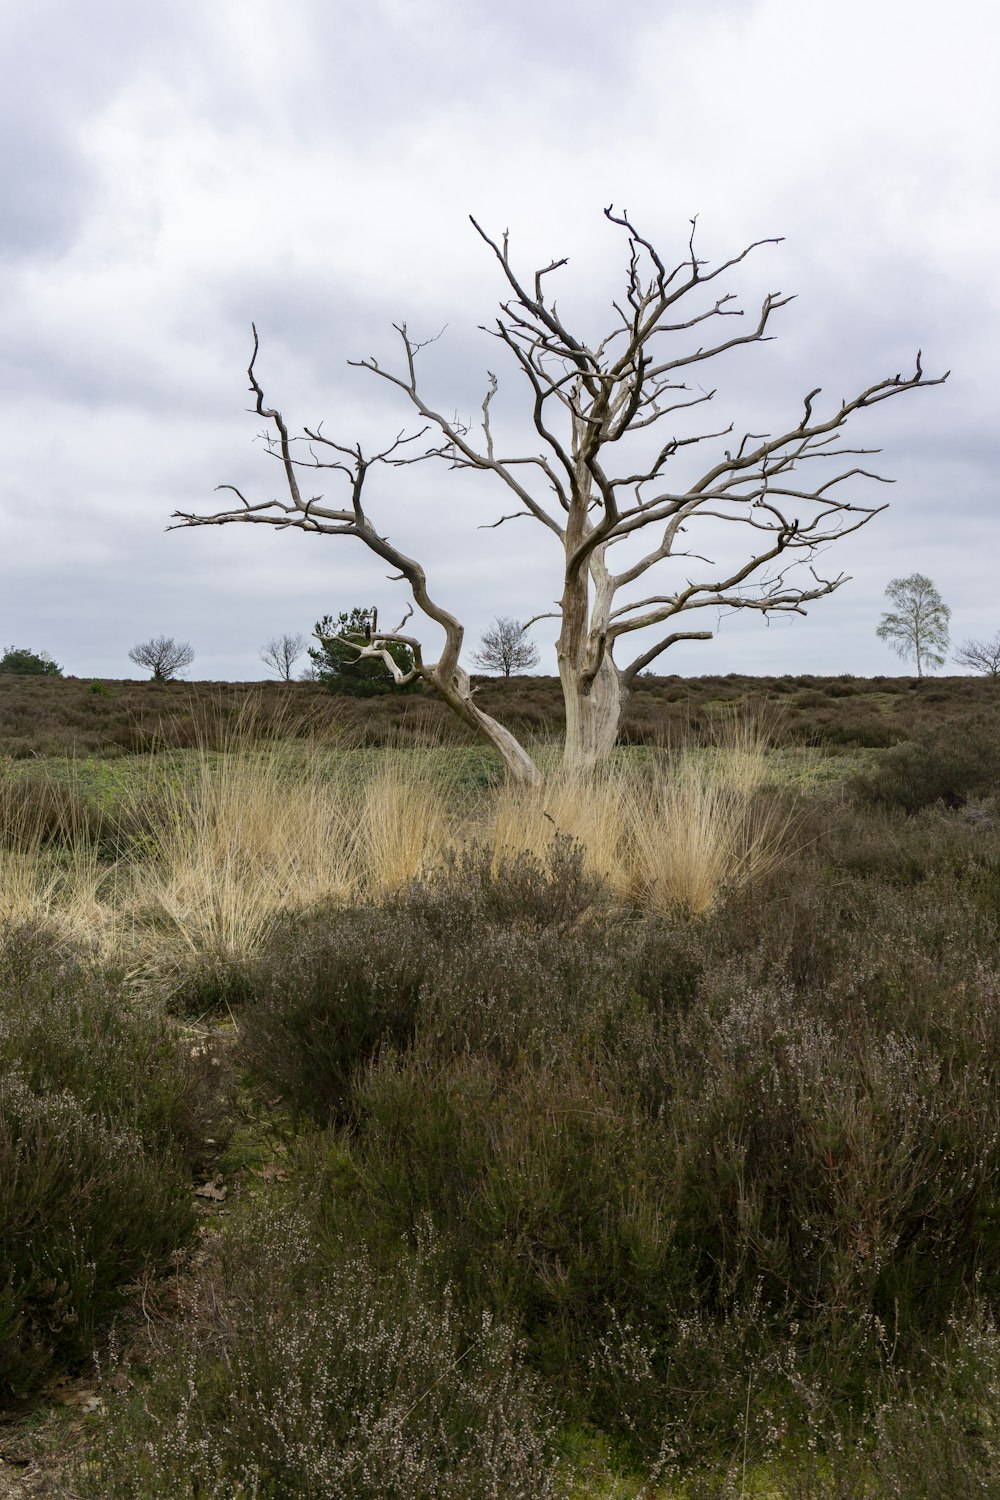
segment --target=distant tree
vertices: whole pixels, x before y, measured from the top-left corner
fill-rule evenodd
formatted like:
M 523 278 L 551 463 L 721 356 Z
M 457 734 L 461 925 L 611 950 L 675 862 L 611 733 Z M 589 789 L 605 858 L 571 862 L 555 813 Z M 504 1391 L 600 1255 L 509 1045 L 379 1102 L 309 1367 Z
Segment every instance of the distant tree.
M 34 653 L 27 649 L 10 646 L 0 658 L 0 673 L 27 675 L 43 675 L 55 677 L 62 677 L 62 670 L 46 652 Z
M 414 662 L 411 650 L 400 642 L 386 642 L 381 653 L 362 655 L 370 647 L 377 628 L 377 610 L 356 607 L 335 617 L 327 614 L 316 625 L 315 632 L 320 644 L 308 653 L 317 671 L 318 677 L 332 692 L 362 697 L 374 696 L 397 690 L 396 676 L 406 677 L 413 673 Z M 413 677 L 402 690 L 419 690 L 419 679 Z
M 193 662 L 195 653 L 190 644 L 164 636 L 159 636 L 132 647 L 128 653 L 130 660 L 151 672 L 154 681 L 169 681 L 174 679 Z
M 895 608 L 884 613 L 875 633 L 901 658 L 914 657 L 918 677 L 923 677 L 924 669 L 943 665 L 949 642 L 948 622 L 951 614 L 951 608 L 945 604 L 932 581 L 920 572 L 891 580 L 884 592 Z
M 539 663 L 539 650 L 527 637 L 528 626 L 511 617 L 497 617 L 491 626 L 483 634 L 479 648 L 472 656 L 473 663 L 489 672 L 500 672 L 506 678 L 515 673 L 526 672 Z
M 291 680 L 294 664 L 306 649 L 306 638 L 300 633 L 286 633 L 269 640 L 260 650 L 260 657 L 264 664 L 281 679 L 287 681 Z
M 958 664 L 969 667 L 976 671 L 992 677 L 1000 677 L 1000 630 L 991 641 L 968 640 L 956 651 L 954 659 Z

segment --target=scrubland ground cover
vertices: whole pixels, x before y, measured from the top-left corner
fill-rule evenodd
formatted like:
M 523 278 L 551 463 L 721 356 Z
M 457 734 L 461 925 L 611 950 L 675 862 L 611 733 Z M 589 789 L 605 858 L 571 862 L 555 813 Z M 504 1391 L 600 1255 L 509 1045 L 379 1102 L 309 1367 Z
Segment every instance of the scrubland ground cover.
M 479 752 L 464 747 L 371 749 L 330 732 L 235 734 L 224 711 L 200 749 L 165 732 L 158 754 L 12 759 L 0 779 L 0 1399 L 10 1410 L 0 1450 L 42 1465 L 44 1394 L 62 1376 L 85 1376 L 99 1396 L 49 1489 L 88 1497 L 769 1496 L 800 1500 L 1000 1495 L 1000 707 L 979 684 L 843 692 L 817 678 L 805 716 L 725 719 L 726 679 L 681 685 L 707 722 L 662 725 L 596 778 L 511 793 Z

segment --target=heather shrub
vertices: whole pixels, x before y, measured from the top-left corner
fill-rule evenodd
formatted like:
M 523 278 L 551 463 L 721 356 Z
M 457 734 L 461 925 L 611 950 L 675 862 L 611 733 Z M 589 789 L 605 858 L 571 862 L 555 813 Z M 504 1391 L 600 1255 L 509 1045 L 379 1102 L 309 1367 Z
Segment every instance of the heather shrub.
M 54 1368 L 70 1366 L 89 1354 L 103 1325 L 121 1304 L 124 1287 L 148 1266 L 162 1265 L 193 1228 L 189 1186 L 175 1165 L 165 1162 L 135 1130 L 107 1124 L 70 1093 L 37 1095 L 13 1068 L 0 1079 L 0 1261 L 4 1269 L 0 1292 L 0 1397 L 23 1396 Z
M 251 700 L 258 723 L 276 726 L 295 718 L 297 735 L 310 730 L 347 737 L 354 743 L 375 746 L 439 746 L 444 742 L 469 746 L 476 742 L 472 731 L 451 716 L 445 705 L 424 695 L 390 694 L 367 701 L 332 695 L 319 682 L 197 683 L 112 682 L 107 695 L 93 695 L 89 681 L 0 674 L 0 754 L 13 756 L 141 753 L 170 746 L 222 747 Z M 826 691 L 833 680 L 812 676 L 794 678 L 740 677 L 676 678 L 641 675 L 626 706 L 622 729 L 623 742 L 672 744 L 689 731 L 704 731 L 720 703 L 763 697 L 788 701 L 801 689 L 816 691 L 824 705 L 796 713 L 806 727 L 811 717 L 822 721 L 821 741 L 842 739 L 843 744 L 869 743 L 851 734 L 865 735 L 884 719 L 882 735 L 869 741 L 880 746 L 912 735 L 918 725 L 929 727 L 953 706 L 963 712 L 995 703 L 995 686 L 986 678 L 936 678 L 933 689 L 943 700 L 932 704 L 914 680 L 903 678 L 854 679 L 855 695 L 838 700 Z M 565 718 L 558 678 L 541 678 L 481 679 L 477 684 L 477 702 L 517 733 L 559 735 Z M 789 724 L 790 739 L 800 733 Z
M 945 1323 L 976 1279 L 992 1287 L 1000 1268 L 994 1183 L 1000 1164 L 1000 988 L 988 961 L 997 937 L 996 884 L 973 896 L 983 870 L 970 829 L 896 819 L 913 841 L 895 860 L 895 882 L 835 863 L 849 854 L 821 813 L 796 860 L 694 923 L 636 918 L 579 899 L 575 918 L 531 926 L 485 855 L 475 879 L 471 867 L 421 883 L 385 921 L 399 933 L 401 916 L 424 927 L 422 973 L 410 1035 L 357 1058 L 352 1085 L 351 1155 L 361 1184 L 352 1211 L 378 1243 L 434 1223 L 450 1277 L 474 1305 L 485 1301 L 524 1330 L 533 1362 L 560 1386 L 574 1414 L 628 1438 L 647 1458 L 668 1451 L 687 1460 L 730 1435 L 746 1404 L 746 1369 L 753 1367 L 775 1411 L 803 1413 L 796 1380 L 827 1390 L 831 1402 L 852 1402 L 883 1376 L 892 1348 L 900 1358 Z
M 1000 722 L 995 713 L 980 713 L 940 723 L 911 740 L 893 747 L 882 757 L 876 771 L 858 779 L 859 795 L 878 806 L 898 807 L 911 814 L 938 801 L 951 808 L 959 807 L 975 796 L 989 795 L 1000 789 Z
M 434 1222 L 449 1272 L 474 1304 L 483 1301 L 523 1327 L 535 1362 L 588 1417 L 608 1415 L 586 1406 L 589 1358 L 613 1310 L 639 1318 L 652 1339 L 662 1337 L 673 1320 L 682 1268 L 676 1264 L 672 1217 L 663 1212 L 672 1184 L 672 1164 L 660 1132 L 618 1078 L 600 1078 L 589 1058 L 556 1057 L 506 1068 L 481 1053 L 455 1057 L 444 1067 L 419 1043 L 404 1058 L 384 1053 L 358 1086 L 357 1167 L 376 1220 L 398 1234 L 413 1235 L 427 1216 Z
M 896 744 L 900 736 L 900 731 L 892 721 L 861 713 L 835 717 L 824 716 L 820 721 L 812 721 L 804 737 L 807 742 L 832 747 L 847 747 L 861 749 L 885 749 Z
M 565 835 L 556 834 L 548 840 L 543 856 L 523 850 L 509 854 L 494 853 L 490 848 L 474 844 L 462 850 L 450 851 L 438 868 L 429 871 L 411 885 L 403 897 L 407 910 L 437 934 L 457 931 L 468 925 L 544 929 L 566 932 L 608 903 L 608 894 L 600 879 L 586 869 L 584 848 Z
M 539 1031 L 550 1038 L 560 1028 L 581 1024 L 589 994 L 600 987 L 608 960 L 581 934 L 566 943 L 561 938 L 590 913 L 599 888 L 582 874 L 580 853 L 565 841 L 555 841 L 547 864 L 523 854 L 496 868 L 490 851 L 473 849 L 457 855 L 383 905 L 323 909 L 306 916 L 289 917 L 274 931 L 265 951 L 238 971 L 246 997 L 238 1056 L 251 1075 L 271 1091 L 279 1091 L 293 1110 L 322 1123 L 350 1118 L 355 1074 L 385 1045 L 405 1050 L 420 1023 L 436 1032 L 441 1049 L 468 1047 L 470 1026 L 481 1044 L 519 1050 Z
M 761 1399 L 755 1370 L 747 1373 L 744 1416 L 727 1455 L 703 1460 L 684 1475 L 683 1494 L 691 1500 L 719 1500 L 720 1496 L 761 1493 L 795 1500 L 938 1500 L 945 1496 L 978 1496 L 993 1500 L 1000 1494 L 1000 1448 L 994 1416 L 1000 1396 L 1000 1354 L 995 1323 L 979 1304 L 952 1321 L 943 1335 L 923 1345 L 908 1369 L 888 1364 L 863 1401 L 853 1408 L 831 1401 L 821 1382 L 805 1382 L 790 1360 L 787 1410 L 779 1412 L 767 1394 Z M 790 1410 L 796 1413 L 793 1429 L 786 1418 Z
M 403 912 L 375 906 L 322 910 L 307 916 L 289 917 L 272 932 L 265 951 L 239 971 L 248 1001 L 242 1016 L 238 1061 L 271 1092 L 279 1091 L 293 1111 L 323 1124 L 351 1116 L 354 1073 L 384 1044 L 405 1045 L 414 1029 L 421 980 L 430 956 L 424 930 Z
M 321 1154 L 311 1151 L 305 1164 L 311 1187 L 251 1208 L 218 1246 L 217 1259 L 203 1270 L 198 1319 L 169 1335 L 151 1382 L 113 1402 L 105 1428 L 75 1480 L 83 1495 L 172 1500 L 187 1496 L 309 1495 L 324 1500 L 387 1500 L 444 1495 L 461 1500 L 542 1500 L 567 1494 L 553 1455 L 552 1422 L 511 1330 L 485 1311 L 463 1311 L 441 1275 L 433 1239 L 382 1263 L 329 1233 L 322 1199 L 329 1189 Z
M 702 1300 L 760 1291 L 772 1306 L 787 1302 L 825 1341 L 824 1360 L 839 1339 L 851 1344 L 880 1318 L 901 1338 L 946 1318 L 961 1287 L 986 1274 L 985 1251 L 995 1280 L 995 1176 L 998 1166 L 1000 1054 L 993 1042 L 995 1019 L 969 1039 L 959 1032 L 937 1047 L 905 1024 L 889 1028 L 863 1004 L 825 1008 L 780 991 L 747 994 L 718 1009 L 693 1011 L 680 1026 L 686 1096 L 677 1095 L 678 1067 L 667 1073 L 672 1132 L 681 1144 L 685 1181 L 674 1211 L 681 1234 L 699 1257 Z M 966 999 L 969 1014 L 1000 1005 L 996 990 L 986 985 Z M 738 1205 L 728 1198 L 739 1182 Z
M 923 1352 L 913 1371 L 899 1376 L 888 1396 L 874 1409 L 869 1422 L 867 1466 L 876 1494 L 890 1500 L 934 1500 L 943 1495 L 982 1496 L 989 1500 L 1000 1496 L 1000 1440 L 995 1415 L 1000 1406 L 1000 1335 L 993 1317 L 978 1304 L 962 1317 L 950 1320 L 946 1334 Z
M 197 1160 L 205 1134 L 216 1135 L 222 1128 L 219 1059 L 203 1049 L 193 1056 L 152 1008 L 132 999 L 122 979 L 87 952 L 38 923 L 0 929 L 0 1063 L 19 1072 L 28 1087 L 39 1096 L 67 1092 L 108 1125 L 135 1130 L 146 1144 L 186 1162 Z
M 85 957 L 40 928 L 7 929 L 0 934 L 0 1274 L 0 1398 L 23 1394 L 55 1369 L 68 1367 L 88 1355 L 131 1281 L 144 1271 L 164 1265 L 193 1228 L 189 1174 L 214 1115 L 214 1082 L 197 1072 L 209 1060 L 182 1055 L 161 1020 L 130 1005 L 124 990 Z
M 792 706 L 796 708 L 808 709 L 825 708 L 827 701 L 826 693 L 813 685 L 797 693 L 792 700 Z M 804 682 L 812 679 L 799 679 Z
M 846 803 L 816 801 L 795 829 L 799 847 L 752 888 L 731 890 L 698 931 L 703 961 L 764 982 L 783 977 L 802 991 L 835 984 L 854 988 L 887 973 L 898 975 L 898 985 L 912 985 L 922 970 L 922 989 L 939 984 L 942 952 L 949 954 L 950 979 L 960 983 L 975 960 L 993 961 L 1000 921 L 1000 891 L 995 873 L 1000 866 L 1000 830 L 933 809 L 911 816 L 887 809 L 862 809 Z

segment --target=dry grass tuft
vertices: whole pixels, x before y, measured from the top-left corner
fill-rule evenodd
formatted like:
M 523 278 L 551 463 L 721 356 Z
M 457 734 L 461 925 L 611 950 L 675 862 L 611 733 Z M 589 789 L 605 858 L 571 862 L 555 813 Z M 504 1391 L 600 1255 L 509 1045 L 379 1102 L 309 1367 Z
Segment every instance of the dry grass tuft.
M 498 864 L 525 853 L 545 862 L 556 839 L 570 837 L 583 851 L 584 869 L 624 900 L 655 909 L 707 910 L 723 889 L 755 878 L 772 860 L 784 828 L 759 811 L 768 753 L 764 738 L 749 724 L 732 724 L 712 749 L 662 754 L 640 766 L 619 764 L 587 776 L 553 773 L 536 789 L 508 784 L 471 796 L 444 773 L 437 752 L 381 751 L 362 761 L 289 735 L 259 737 L 248 720 L 233 733 L 225 751 L 201 750 L 172 770 L 172 762 L 150 756 L 147 773 L 119 802 L 113 848 L 100 844 L 85 797 L 32 782 L 32 795 L 8 795 L 0 806 L 0 920 L 44 919 L 114 947 L 127 929 L 146 955 L 141 967 L 159 970 L 190 958 L 240 959 L 261 948 L 280 913 L 322 904 L 376 901 L 441 865 L 447 853 L 477 843 L 491 847 Z
M 712 906 L 722 889 L 752 881 L 772 864 L 788 822 L 761 808 L 759 794 L 768 781 L 768 743 L 765 735 L 752 721 L 734 719 L 725 725 L 710 748 L 666 753 L 640 767 L 617 767 L 588 775 L 553 774 L 542 786 L 527 789 L 510 785 L 501 788 L 487 817 L 487 835 L 499 860 L 526 851 L 542 859 L 557 835 L 568 835 L 583 848 L 586 871 L 605 881 L 622 897 L 653 909 L 683 908 L 698 914 Z
M 630 863 L 627 827 L 624 812 L 626 791 L 633 779 L 623 772 L 572 774 L 556 771 L 538 786 L 525 787 L 508 782 L 499 787 L 484 814 L 483 840 L 493 848 L 496 866 L 526 853 L 544 862 L 556 837 L 569 837 L 583 849 L 585 871 L 604 880 L 616 891 L 625 892 L 630 884 Z
M 345 801 L 322 773 L 316 757 L 280 740 L 261 746 L 242 738 L 219 756 L 201 752 L 191 772 L 178 783 L 163 788 L 151 763 L 151 784 L 137 795 L 137 805 L 145 806 L 150 826 L 148 858 L 135 861 L 133 903 L 139 915 L 195 953 L 240 956 L 259 946 L 280 911 L 329 899 L 346 901 L 354 888 L 354 830 Z
M 81 813 L 83 804 L 70 795 L 56 805 L 47 795 L 48 788 L 40 781 L 15 785 L 7 782 L 0 786 L 0 890 L 0 922 L 12 924 L 41 921 L 68 935 L 111 941 L 109 910 L 101 898 L 108 872 L 101 864 L 97 842 Z
M 722 890 L 751 883 L 772 867 L 787 830 L 788 817 L 761 803 L 760 794 L 768 780 L 768 747 L 766 737 L 749 721 L 735 720 L 725 727 L 714 746 L 703 752 L 684 750 L 658 765 L 645 787 L 632 786 L 627 808 L 633 854 L 633 885 L 648 908 L 664 910 L 679 906 L 696 914 L 709 910 Z
M 453 799 L 433 781 L 424 756 L 404 756 L 396 753 L 376 767 L 362 785 L 346 789 L 345 812 L 356 830 L 353 869 L 356 888 L 376 898 L 397 889 L 440 863 L 447 849 L 455 845 L 456 806 Z

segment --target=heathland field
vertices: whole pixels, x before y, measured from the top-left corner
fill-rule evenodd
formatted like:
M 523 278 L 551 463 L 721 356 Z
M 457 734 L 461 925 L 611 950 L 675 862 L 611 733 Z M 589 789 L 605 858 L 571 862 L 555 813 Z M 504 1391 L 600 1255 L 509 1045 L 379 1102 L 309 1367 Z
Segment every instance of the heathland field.
M 770 1497 L 775 1500 L 1000 1496 L 1000 687 L 982 679 L 643 678 L 611 765 L 585 780 L 558 772 L 558 685 L 540 677 L 482 684 L 483 706 L 535 742 L 550 774 L 538 791 L 504 785 L 498 764 L 426 697 L 338 700 L 314 684 L 153 684 L 0 677 L 0 1409 L 0 1495 L 410 1500 L 414 1497 Z

